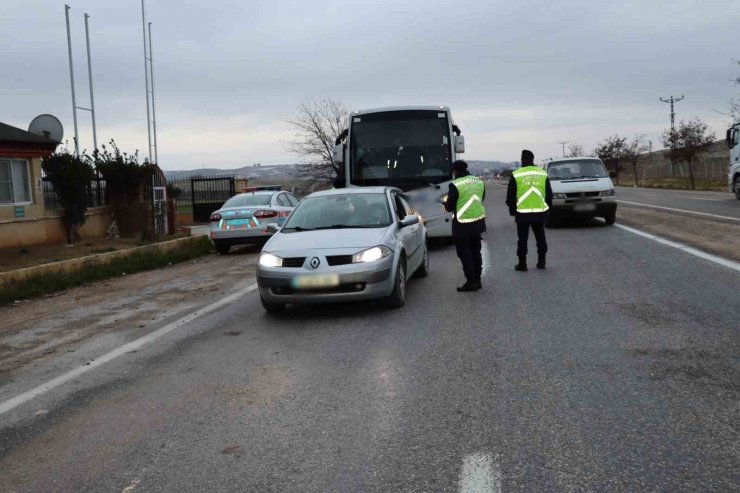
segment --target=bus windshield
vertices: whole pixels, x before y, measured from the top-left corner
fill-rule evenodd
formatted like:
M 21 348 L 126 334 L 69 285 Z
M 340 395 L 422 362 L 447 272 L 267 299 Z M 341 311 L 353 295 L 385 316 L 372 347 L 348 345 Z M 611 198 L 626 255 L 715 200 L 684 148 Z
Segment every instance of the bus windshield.
M 361 186 L 392 185 L 405 190 L 442 183 L 451 179 L 451 145 L 450 128 L 446 111 L 414 110 L 412 111 L 393 111 L 369 114 L 353 117 L 350 138 L 350 183 Z

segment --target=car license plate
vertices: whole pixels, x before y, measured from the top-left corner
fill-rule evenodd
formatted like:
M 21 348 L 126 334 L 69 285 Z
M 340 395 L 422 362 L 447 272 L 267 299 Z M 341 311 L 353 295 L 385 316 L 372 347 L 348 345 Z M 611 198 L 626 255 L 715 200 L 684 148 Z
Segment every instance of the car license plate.
M 251 217 L 246 219 L 233 219 L 227 220 L 225 225 L 225 229 L 246 229 L 254 227 L 253 226 Z
M 578 204 L 574 205 L 574 211 L 577 212 L 591 212 L 595 210 L 595 204 L 591 203 L 581 203 L 583 204 Z
M 335 287 L 339 285 L 339 276 L 336 274 L 325 274 L 321 275 L 317 275 L 297 276 L 293 278 L 292 284 L 295 289 L 314 289 L 331 287 Z

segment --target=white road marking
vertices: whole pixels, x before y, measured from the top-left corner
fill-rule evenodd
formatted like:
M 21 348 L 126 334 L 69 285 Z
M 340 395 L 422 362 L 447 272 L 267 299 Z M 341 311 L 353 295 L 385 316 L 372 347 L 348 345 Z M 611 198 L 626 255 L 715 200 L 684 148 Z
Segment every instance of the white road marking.
M 689 197 L 690 201 L 691 200 L 712 201 L 723 202 L 729 201 L 729 199 L 715 199 L 705 198 L 693 197 Z
M 619 200 L 616 202 L 627 204 L 640 206 L 659 209 L 696 215 L 711 217 L 727 220 L 736 221 L 740 222 L 740 218 L 736 217 L 724 216 L 717 215 L 699 212 L 672 208 L 647 204 L 633 202 L 621 200 Z
M 676 242 L 668 240 L 659 236 L 648 233 L 626 226 L 617 223 L 615 226 L 622 229 L 657 242 L 680 250 L 703 259 L 713 262 L 736 271 L 740 273 L 740 263 L 736 262 L 704 252 L 695 248 Z
M 200 309 L 145 336 L 123 345 L 88 363 L 84 366 L 79 367 L 4 402 L 0 403 L 0 415 L 4 414 L 21 405 L 68 382 L 125 354 L 142 347 L 177 329 L 201 316 L 214 311 L 239 299 L 245 295 L 257 289 L 257 284 L 252 284 L 230 295 Z
M 134 480 L 129 484 L 131 485 L 127 486 L 123 491 L 122 489 L 122 493 L 129 493 L 133 491 L 139 484 L 142 481 L 138 480 Z
M 486 241 L 482 241 L 481 245 L 482 262 L 482 274 L 484 277 L 487 273 L 488 269 L 489 256 L 488 249 Z
M 489 454 L 474 454 L 466 456 L 463 460 L 462 469 L 460 474 L 459 489 L 460 493 L 501 493 L 501 475 L 500 468 L 496 460 Z

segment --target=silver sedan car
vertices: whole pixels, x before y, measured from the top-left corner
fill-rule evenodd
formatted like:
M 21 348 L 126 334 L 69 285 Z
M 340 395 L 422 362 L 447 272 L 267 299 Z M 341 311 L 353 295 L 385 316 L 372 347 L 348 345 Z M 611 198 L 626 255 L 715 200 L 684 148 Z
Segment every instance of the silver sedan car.
M 251 244 L 264 243 L 272 236 L 273 232 L 267 229 L 267 225 L 272 224 L 281 225 L 299 202 L 290 192 L 280 191 L 256 191 L 239 194 L 226 201 L 222 207 L 210 215 L 210 236 L 218 253 L 227 254 L 232 246 L 242 244 Z
M 316 192 L 303 199 L 285 223 L 265 245 L 258 260 L 257 279 L 263 306 L 269 312 L 283 311 L 287 304 L 331 302 L 384 298 L 391 307 L 402 307 L 406 300 L 406 282 L 413 274 L 423 278 L 429 273 L 429 256 L 427 246 L 427 232 L 419 216 L 410 208 L 401 190 L 391 187 L 366 187 Z M 278 230 L 277 225 L 269 228 Z

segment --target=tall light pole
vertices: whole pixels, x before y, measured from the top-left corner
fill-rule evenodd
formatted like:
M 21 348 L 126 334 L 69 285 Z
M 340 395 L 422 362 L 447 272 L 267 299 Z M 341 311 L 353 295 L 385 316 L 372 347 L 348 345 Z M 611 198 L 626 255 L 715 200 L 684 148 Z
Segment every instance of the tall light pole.
M 147 28 L 146 21 L 145 0 L 142 0 L 142 23 L 143 33 L 144 51 L 145 73 L 145 94 L 146 98 L 147 120 L 148 146 L 148 150 L 149 162 L 152 163 L 152 150 L 151 127 L 150 113 L 149 96 L 149 58 L 147 46 Z
M 152 116 L 152 121 L 154 144 L 154 162 L 159 164 L 158 157 L 158 150 L 157 131 L 156 122 L 155 99 L 155 88 L 153 64 L 152 31 L 152 23 L 148 22 L 149 34 L 149 59 L 151 79 L 151 94 Z
M 565 158 L 565 145 L 569 143 L 569 141 L 558 141 L 558 143 L 562 145 L 562 157 Z

